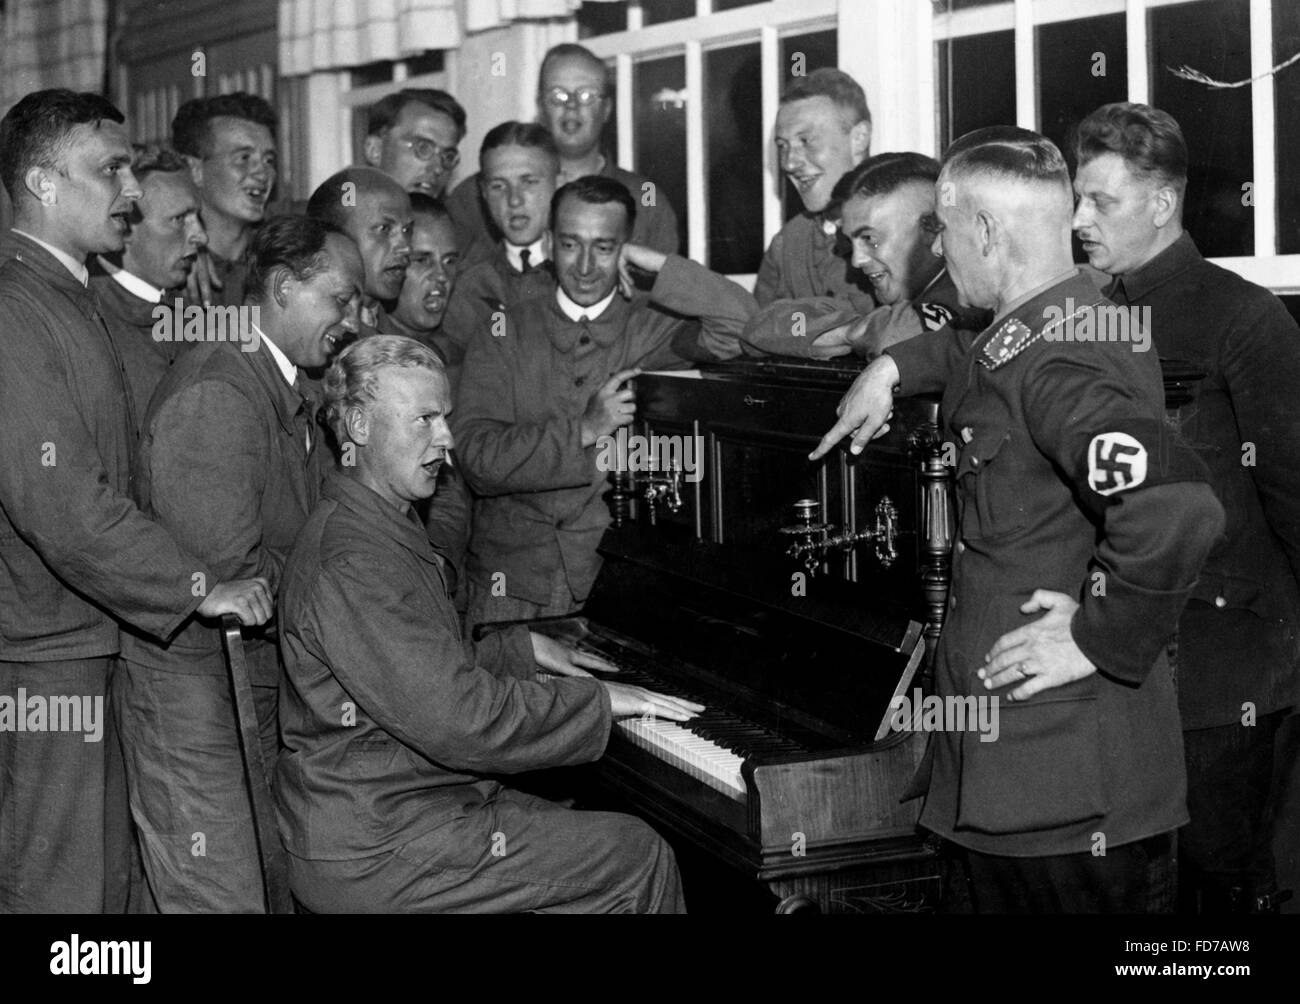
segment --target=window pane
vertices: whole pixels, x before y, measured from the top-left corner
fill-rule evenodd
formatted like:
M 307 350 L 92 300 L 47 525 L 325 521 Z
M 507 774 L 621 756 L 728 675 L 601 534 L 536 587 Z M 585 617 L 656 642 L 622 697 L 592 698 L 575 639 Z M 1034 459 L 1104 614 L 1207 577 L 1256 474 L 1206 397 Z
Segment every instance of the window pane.
M 1300 159 L 1295 154 L 1300 148 L 1300 64 L 1294 63 L 1274 75 L 1275 101 L 1279 252 L 1286 254 L 1300 253 Z M 1274 66 L 1300 52 L 1300 5 L 1278 2 L 1273 4 Z
M 1013 31 L 1002 31 L 937 42 L 937 72 L 940 112 L 940 150 L 944 149 L 955 139 L 969 131 L 991 125 L 1012 124 L 1016 122 L 1014 40 Z
M 1123 13 L 1109 16 L 1045 25 L 1037 29 L 1036 48 L 1039 88 L 1040 131 L 1060 147 L 1073 169 L 1072 143 L 1074 130 L 1081 119 L 1101 105 L 1127 99 L 1127 77 L 1125 19 Z
M 587 2 L 582 5 L 577 14 L 578 33 L 580 39 L 626 30 L 627 20 L 627 2 Z
M 380 61 L 367 64 L 351 69 L 351 85 L 353 89 L 380 83 L 391 82 L 393 78 L 393 61 Z
M 932 0 L 938 13 L 951 12 L 976 7 L 987 6 L 999 3 L 1010 3 L 1012 0 Z
M 719 12 L 756 4 L 764 0 L 713 0 L 712 6 L 713 12 Z
M 761 93 L 761 57 L 758 43 L 711 51 L 704 53 L 705 129 L 709 186 L 708 267 L 725 274 L 757 272 L 762 255 L 763 220 L 761 210 L 764 180 L 762 164 L 763 125 L 761 103 L 754 98 Z
M 636 63 L 633 72 L 634 107 L 634 146 L 637 171 L 652 180 L 671 202 L 678 216 L 682 247 L 686 246 L 689 223 L 687 209 L 685 76 L 685 57 L 680 55 Z
M 643 13 L 643 24 L 648 25 L 694 17 L 696 13 L 696 0 L 642 0 L 641 5 Z
M 406 65 L 408 77 L 412 77 L 427 74 L 442 72 L 445 67 L 445 55 L 443 50 L 429 50 L 418 56 L 411 57 L 406 60 Z
M 1215 89 L 1173 76 L 1169 68 L 1187 65 L 1219 81 L 1232 82 L 1250 77 L 1249 0 L 1208 0 L 1198 3 L 1156 8 L 1150 12 L 1151 82 L 1153 105 L 1170 113 L 1180 124 L 1189 149 L 1189 179 L 1183 223 L 1205 256 L 1253 255 L 1253 210 L 1243 204 L 1243 186 L 1253 177 L 1251 88 Z
M 778 55 L 778 70 L 780 77 L 778 93 L 783 93 L 797 75 L 806 75 L 817 68 L 838 66 L 838 37 L 836 28 L 820 31 L 790 36 L 780 40 Z M 802 201 L 792 183 L 787 180 L 783 184 L 782 194 L 783 208 L 783 220 L 787 221 L 802 210 Z M 769 136 L 774 123 L 765 123 L 764 135 Z

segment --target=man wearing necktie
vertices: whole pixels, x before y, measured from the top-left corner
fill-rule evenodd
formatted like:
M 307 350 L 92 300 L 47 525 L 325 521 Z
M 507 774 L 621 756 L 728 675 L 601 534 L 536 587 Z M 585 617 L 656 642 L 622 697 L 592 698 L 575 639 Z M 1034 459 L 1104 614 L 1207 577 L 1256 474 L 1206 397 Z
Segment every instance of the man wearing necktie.
M 262 226 L 252 244 L 246 303 L 254 337 L 250 342 L 209 341 L 189 349 L 169 372 L 155 393 L 139 445 L 139 498 L 142 508 L 219 573 L 265 577 L 275 594 L 289 549 L 318 499 L 324 468 L 322 435 L 314 426 L 315 403 L 301 391 L 300 368 L 325 366 L 339 346 L 356 335 L 365 272 L 355 242 L 329 225 L 310 218 L 278 217 Z M 133 815 L 141 832 L 146 875 L 162 912 L 261 912 L 264 892 L 219 627 L 196 621 L 167 645 L 132 636 L 123 647 L 130 672 L 114 679 L 114 706 L 121 716 Z M 246 632 L 244 641 L 268 773 L 274 769 L 278 745 L 276 718 L 280 666 L 275 624 Z

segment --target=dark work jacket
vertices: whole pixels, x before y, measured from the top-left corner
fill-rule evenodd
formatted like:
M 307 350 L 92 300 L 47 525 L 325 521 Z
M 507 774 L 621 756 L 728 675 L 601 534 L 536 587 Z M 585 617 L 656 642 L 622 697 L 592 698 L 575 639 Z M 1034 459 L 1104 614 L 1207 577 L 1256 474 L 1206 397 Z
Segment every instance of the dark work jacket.
M 1252 709 L 1260 714 L 1292 706 L 1300 699 L 1300 413 L 1295 401 L 1300 385 L 1300 330 L 1280 301 L 1270 292 L 1204 260 L 1186 233 L 1141 268 L 1119 278 L 1107 292 L 1117 303 L 1149 310 L 1155 347 L 1162 357 L 1190 361 L 1208 373 L 1193 389 L 1194 399 L 1177 410 L 1178 427 L 1209 468 L 1210 482 L 1227 513 L 1226 534 L 1212 550 L 1179 625 L 1178 689 L 1184 729 L 1240 723 Z
M 202 595 L 192 591 L 195 574 L 215 584 L 213 572 L 137 509 L 131 497 L 131 466 L 136 424 L 125 368 L 94 293 L 80 284 L 56 258 L 29 238 L 9 232 L 0 245 L 0 494 L 0 661 L 32 662 L 100 657 L 119 651 L 119 619 L 161 638 L 169 637 L 200 604 Z
M 742 337 L 745 345 L 769 351 L 772 345 L 788 345 L 792 330 L 804 330 L 803 338 L 811 339 L 874 310 L 877 306 L 869 280 L 844 254 L 837 253 L 838 231 L 833 223 L 807 213 L 798 213 L 776 234 L 762 259 L 753 294 L 759 309 L 746 323 Z
M 612 178 L 623 184 L 636 200 L 637 210 L 630 242 L 655 249 L 666 254 L 676 254 L 680 250 L 678 221 L 675 211 L 663 190 L 641 175 L 618 167 L 607 155 L 600 176 Z M 480 194 L 479 185 L 480 174 L 476 173 L 460 183 L 444 200 L 456 230 L 463 253 L 471 254 L 476 246 L 491 246 L 503 237 L 491 218 Z
M 468 566 L 470 580 L 491 584 L 493 572 L 505 572 L 507 595 L 541 604 L 548 603 L 553 570 L 564 568 L 573 597 L 584 601 L 601 564 L 595 548 L 611 517 L 602 499 L 608 473 L 598 469 L 598 446 L 582 447 L 580 422 L 590 399 L 610 376 L 625 368 L 684 368 L 692 360 L 727 358 L 737 350 L 732 334 L 746 315 L 748 295 L 741 287 L 689 260 L 671 255 L 658 277 L 650 300 L 639 295 L 629 302 L 618 295 L 596 320 L 573 322 L 561 311 L 553 292 L 524 301 L 506 314 L 502 335 L 477 332 L 467 352 L 453 424 L 459 456 L 469 485 L 476 493 Z M 688 317 L 702 316 L 704 328 Z
M 220 580 L 266 577 L 274 595 L 279 586 L 283 566 L 295 538 L 318 499 L 321 481 L 320 454 L 325 447 L 319 429 L 312 424 L 312 449 L 308 453 L 305 437 L 315 406 L 286 382 L 274 359 L 259 338 L 256 351 L 244 352 L 238 342 L 205 342 L 189 348 L 164 379 L 155 394 L 140 443 L 138 491 L 142 508 L 185 546 L 201 556 Z M 194 619 L 167 646 L 129 636 L 123 640 L 123 655 L 134 663 L 172 672 L 217 676 L 227 673 L 221 635 L 217 624 Z M 243 629 L 251 682 L 270 686 L 279 682 L 274 620 L 269 625 Z
M 117 281 L 92 258 L 90 265 L 90 288 L 94 291 L 105 311 L 110 332 L 126 367 L 137 421 L 137 436 L 146 415 L 153 392 L 181 352 L 190 344 L 180 339 L 162 340 L 154 338 L 155 310 L 160 307 L 170 312 L 174 310 L 177 294 L 166 292 L 161 303 L 150 302 L 134 294 Z
M 612 718 L 606 688 L 589 677 L 536 683 L 530 635 L 522 626 L 495 633 L 476 644 L 463 642 L 438 559 L 416 517 L 402 513 L 352 477 L 331 476 L 286 565 L 280 603 L 285 674 L 281 686 L 279 710 L 285 750 L 276 767 L 281 833 L 289 852 L 305 858 L 334 860 L 368 857 L 402 846 L 491 797 L 501 786 L 486 776 L 594 761 L 604 753 Z
M 917 338 L 890 347 L 906 394 L 941 392 L 946 435 L 960 446 L 956 475 L 959 529 L 953 555 L 951 599 L 936 658 L 936 693 L 942 697 L 1008 693 L 987 691 L 976 675 L 997 639 L 1041 616 L 1018 610 L 1037 588 L 1066 593 L 1080 604 L 1070 627 L 1075 642 L 1099 672 L 1018 703 L 999 702 L 999 737 L 983 743 L 977 730 L 934 732 L 923 770 L 932 769 L 921 824 L 967 848 L 991 854 L 1026 856 L 1092 852 L 1099 832 L 1109 848 L 1174 829 L 1187 821 L 1181 732 L 1166 648 L 1197 572 L 1220 532 L 1224 514 L 1205 481 L 1204 467 L 1163 423 L 1163 384 L 1155 352 L 1134 352 L 1131 344 L 1067 341 L 1051 336 L 1053 314 L 1107 303 L 1089 280 L 1078 274 L 1032 297 L 983 333 L 956 332 L 953 338 Z
M 526 271 L 520 272 L 511 265 L 503 244 L 497 242 L 458 273 L 436 341 L 453 377 L 453 391 L 457 385 L 466 350 L 476 331 L 490 331 L 501 312 L 521 301 L 554 292 L 556 280 L 553 264 L 550 260 L 530 265 Z

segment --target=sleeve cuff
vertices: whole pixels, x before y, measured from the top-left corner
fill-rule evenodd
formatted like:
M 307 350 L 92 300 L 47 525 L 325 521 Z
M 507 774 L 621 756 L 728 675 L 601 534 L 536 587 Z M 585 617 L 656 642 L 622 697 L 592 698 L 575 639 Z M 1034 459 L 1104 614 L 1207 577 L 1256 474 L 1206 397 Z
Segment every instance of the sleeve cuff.
M 1112 572 L 1105 575 L 1105 595 L 1095 596 L 1087 586 L 1084 599 L 1072 618 L 1071 633 L 1077 646 L 1102 674 L 1115 679 L 1137 685 L 1143 682 L 1176 629 L 1179 617 L 1188 597 L 1188 590 L 1161 591 L 1148 589 L 1121 580 Z

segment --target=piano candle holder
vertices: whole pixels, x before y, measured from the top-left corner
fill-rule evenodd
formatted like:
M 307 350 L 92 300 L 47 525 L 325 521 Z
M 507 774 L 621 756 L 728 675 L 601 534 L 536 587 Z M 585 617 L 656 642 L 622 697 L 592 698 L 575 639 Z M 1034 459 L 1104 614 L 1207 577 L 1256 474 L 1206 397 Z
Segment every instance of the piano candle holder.
M 813 499 L 801 499 L 793 504 L 797 523 L 779 528 L 781 534 L 800 538 L 789 545 L 785 553 L 792 558 L 801 559 L 809 575 L 813 577 L 829 552 L 837 548 L 847 553 L 859 543 L 866 541 L 873 542 L 876 559 L 883 568 L 890 568 L 898 556 L 896 545 L 898 512 L 889 496 L 882 496 L 875 509 L 875 526 L 864 530 L 834 535 L 835 526 L 817 521 L 820 503 Z

